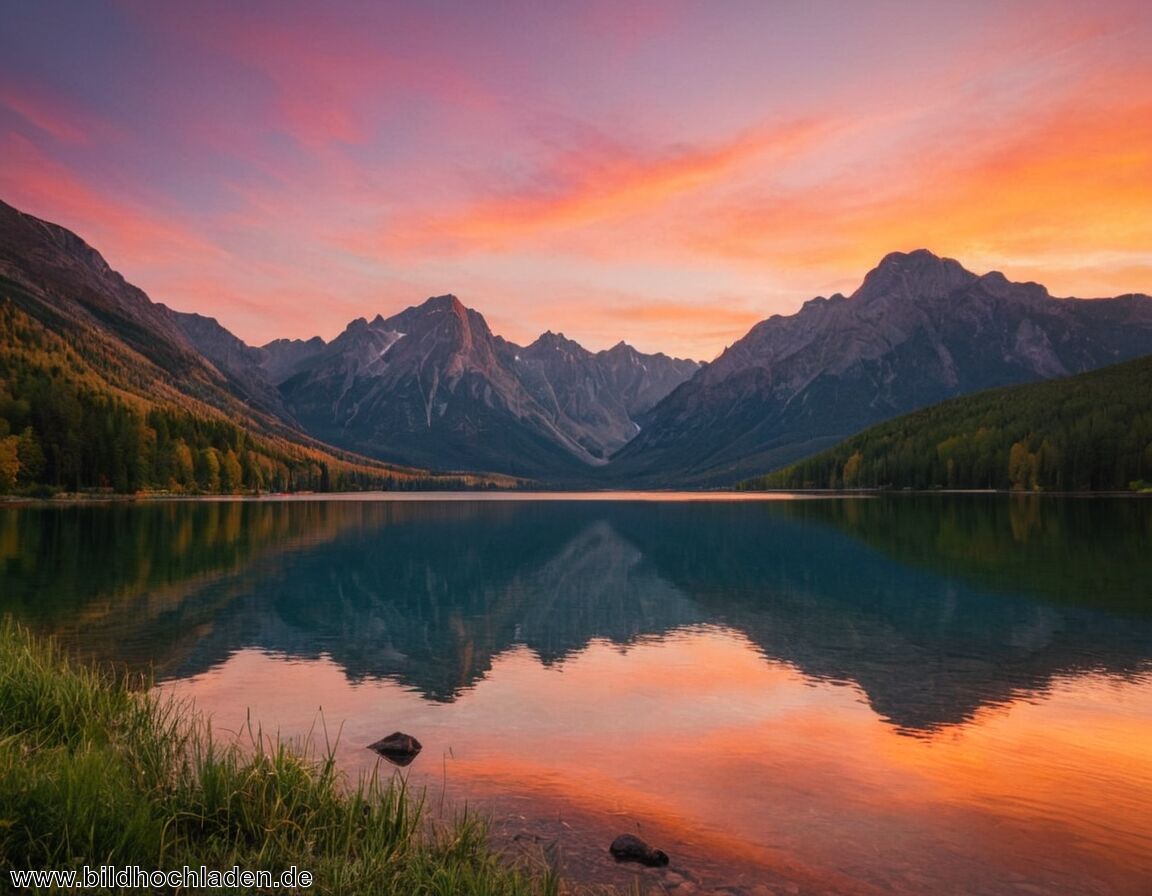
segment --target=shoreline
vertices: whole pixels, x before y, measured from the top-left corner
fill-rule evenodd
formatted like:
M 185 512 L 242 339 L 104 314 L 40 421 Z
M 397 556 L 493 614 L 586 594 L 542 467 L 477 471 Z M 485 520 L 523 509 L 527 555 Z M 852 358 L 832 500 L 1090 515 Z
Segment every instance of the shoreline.
M 46 497 L 22 495 L 0 495 L 0 507 L 119 504 L 257 502 L 354 501 L 420 502 L 425 501 L 628 501 L 774 501 L 904 496 L 917 497 L 941 495 L 992 496 L 1023 498 L 1121 498 L 1152 499 L 1152 491 L 1027 491 L 984 489 L 860 489 L 842 490 L 820 489 L 758 490 L 717 489 L 713 490 L 669 489 L 539 490 L 479 489 L 475 490 L 422 490 L 309 492 L 246 494 L 84 493 L 62 493 Z

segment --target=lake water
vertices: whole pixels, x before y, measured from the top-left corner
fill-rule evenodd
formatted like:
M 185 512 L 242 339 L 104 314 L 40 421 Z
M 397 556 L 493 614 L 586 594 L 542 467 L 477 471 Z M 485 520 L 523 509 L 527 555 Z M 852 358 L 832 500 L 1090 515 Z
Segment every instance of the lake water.
M 339 760 L 352 776 L 381 762 L 364 746 L 398 729 L 420 738 L 425 750 L 403 773 L 436 813 L 465 803 L 490 816 L 496 841 L 512 852 L 559 857 L 572 878 L 675 893 L 968 894 L 1085 894 L 1147 896 L 1152 890 L 1152 500 L 954 495 L 745 500 L 669 495 L 524 496 L 503 494 L 340 499 L 163 502 L 55 507 L 0 507 L 0 609 L 92 656 L 155 671 L 162 690 L 194 699 L 222 736 L 255 727 L 287 737 L 335 741 Z M 673 857 L 666 871 L 615 865 L 605 848 L 621 832 L 638 833 Z

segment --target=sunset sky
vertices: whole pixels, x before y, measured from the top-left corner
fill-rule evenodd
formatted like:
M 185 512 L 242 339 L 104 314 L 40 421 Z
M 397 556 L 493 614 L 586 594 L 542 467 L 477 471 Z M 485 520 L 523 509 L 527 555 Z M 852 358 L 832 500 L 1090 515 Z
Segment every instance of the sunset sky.
M 1152 16 L 1145 0 L 911 2 L 485 2 L 195 3 L 10 0 L 0 28 L 0 200 L 77 231 L 156 301 L 210 315 L 252 344 L 278 337 L 335 336 L 352 317 L 392 313 L 446 291 L 484 314 L 495 332 L 522 343 L 551 327 L 595 350 L 624 339 L 641 349 L 709 360 L 764 316 L 792 312 L 813 295 L 851 291 L 886 252 L 926 247 L 973 269 L 1043 282 L 1056 295 L 1098 296 L 1152 290 Z

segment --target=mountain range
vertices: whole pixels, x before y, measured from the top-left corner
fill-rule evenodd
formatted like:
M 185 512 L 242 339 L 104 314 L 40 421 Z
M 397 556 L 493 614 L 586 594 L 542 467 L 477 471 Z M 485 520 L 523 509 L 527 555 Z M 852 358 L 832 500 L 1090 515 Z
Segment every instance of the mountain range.
M 392 317 L 354 320 L 331 342 L 277 340 L 261 348 L 249 348 L 213 320 L 169 311 L 169 318 L 206 357 L 240 383 L 315 436 L 333 444 L 405 464 L 443 469 L 499 471 L 548 480 L 577 478 L 599 465 L 637 433 L 635 419 L 698 370 L 697 362 L 643 354 L 623 343 L 595 354 L 560 335 L 548 332 L 524 348 L 492 334 L 482 314 L 464 307 L 454 295 L 433 297 Z
M 1152 353 L 1152 299 L 1142 294 L 1091 300 L 1054 298 L 1038 283 L 1012 283 L 997 271 L 978 277 L 955 261 L 922 250 L 887 255 L 851 296 L 816 297 L 791 316 L 772 315 L 641 418 L 642 432 L 612 459 L 617 477 L 633 481 L 656 481 L 664 470 L 675 469 L 683 482 L 726 485 L 743 476 L 775 469 L 822 450 L 875 423 L 954 397 L 994 387 L 1071 375 Z
M 175 396 L 280 437 L 418 468 L 507 474 L 549 484 L 579 486 L 723 486 L 809 456 L 872 424 L 946 399 L 991 387 L 1066 376 L 1152 353 L 1152 299 L 1142 294 L 1091 300 L 1054 298 L 1036 283 L 1012 283 L 997 271 L 979 276 L 925 250 L 887 255 L 852 295 L 812 298 L 793 315 L 769 317 L 708 364 L 640 352 L 624 343 L 596 353 L 549 331 L 523 347 L 492 333 L 482 315 L 450 295 L 435 297 L 392 316 L 354 319 L 333 341 L 276 339 L 262 346 L 249 346 L 214 319 L 157 305 L 111 269 L 101 256 L 77 235 L 0 203 L 0 291 L 66 340 L 98 338 L 148 394 Z

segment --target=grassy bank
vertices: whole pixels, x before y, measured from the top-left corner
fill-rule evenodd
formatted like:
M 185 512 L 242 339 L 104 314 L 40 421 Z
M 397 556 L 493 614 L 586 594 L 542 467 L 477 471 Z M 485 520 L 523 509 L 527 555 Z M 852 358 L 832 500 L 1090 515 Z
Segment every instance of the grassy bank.
M 187 707 L 149 696 L 143 682 L 92 669 L 67 657 L 57 646 L 5 620 L 0 623 L 0 892 L 7 892 L 11 869 L 64 869 L 110 865 L 147 868 L 266 869 L 278 873 L 293 866 L 312 872 L 315 883 L 302 892 L 344 894 L 517 894 L 558 892 L 556 880 L 543 868 L 525 871 L 509 868 L 487 848 L 483 825 L 468 817 L 440 824 L 423 817 L 420 803 L 391 781 L 372 776 L 350 784 L 341 777 L 330 756 L 314 759 L 253 733 L 250 744 L 222 746 Z

